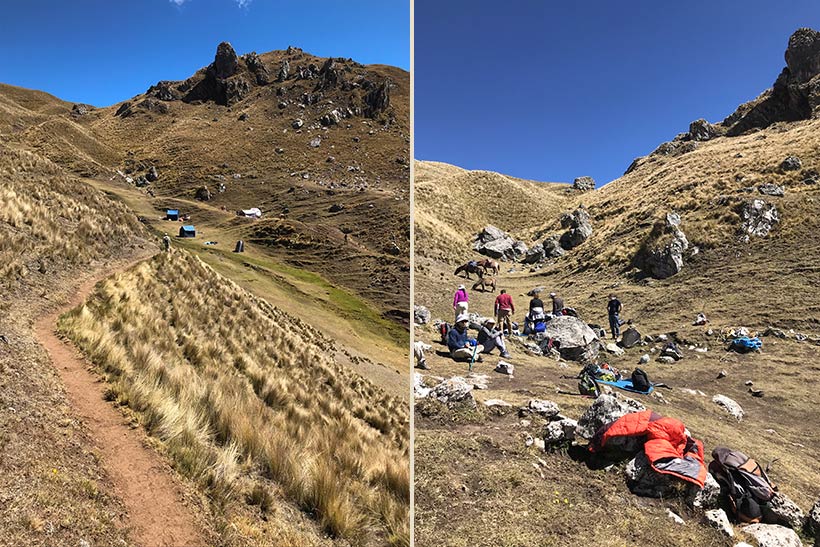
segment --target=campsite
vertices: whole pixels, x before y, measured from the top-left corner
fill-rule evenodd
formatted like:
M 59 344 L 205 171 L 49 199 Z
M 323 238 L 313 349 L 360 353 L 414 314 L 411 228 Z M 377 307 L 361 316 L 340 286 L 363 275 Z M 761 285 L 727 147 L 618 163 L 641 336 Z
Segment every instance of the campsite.
M 777 119 L 782 90 L 762 95 L 722 123 L 696 120 L 673 140 L 636 159 L 623 176 L 601 187 L 581 175 L 571 184 L 528 181 L 489 171 L 472 171 L 440 162 L 415 162 L 415 297 L 416 313 L 415 341 L 426 346 L 424 367 L 415 369 L 415 539 L 417 545 L 743 545 L 812 545 L 820 506 L 820 472 L 816 464 L 818 433 L 817 383 L 820 331 L 817 320 L 818 249 L 813 240 L 818 228 L 817 119 Z M 650 431 L 681 443 L 672 453 L 682 463 L 700 442 L 704 451 L 694 473 L 704 478 L 716 447 L 736 449 L 760 462 L 779 491 L 773 504 L 778 514 L 751 526 L 735 518 L 710 479 L 697 484 L 658 472 L 664 465 Z M 468 336 L 475 337 L 484 318 L 492 317 L 499 290 L 505 289 L 516 305 L 512 319 L 522 331 L 535 288 L 551 311 L 549 294 L 555 292 L 579 319 L 568 317 L 575 333 L 567 338 L 557 330 L 504 338 L 509 357 L 486 353 L 480 362 L 455 361 L 441 338 L 441 323 L 454 323 L 454 293 L 463 284 L 469 295 Z M 579 373 L 591 362 L 597 370 L 618 369 L 627 379 L 639 367 L 655 385 L 649 394 L 600 383 L 598 399 L 579 388 Z M 496 291 L 475 288 L 457 267 L 489 257 L 500 262 Z M 625 413 L 629 420 L 616 427 L 635 434 L 619 451 L 591 451 L 594 433 Z M 607 308 L 610 294 L 623 303 L 621 335 L 633 327 L 638 334 L 626 348 L 612 340 Z M 482 188 L 482 202 L 504 206 L 476 207 L 475 188 Z M 817 33 L 803 29 L 790 43 Z M 743 117 L 764 112 L 775 119 Z M 793 83 L 789 93 L 800 94 L 801 84 Z

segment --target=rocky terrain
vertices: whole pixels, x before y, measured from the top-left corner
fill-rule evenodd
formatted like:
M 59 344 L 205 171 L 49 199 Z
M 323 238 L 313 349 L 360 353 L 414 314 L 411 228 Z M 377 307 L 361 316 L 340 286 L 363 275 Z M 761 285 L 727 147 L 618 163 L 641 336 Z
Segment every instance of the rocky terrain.
M 441 164 L 417 163 L 421 178 L 417 192 L 415 304 L 427 307 L 431 322 L 416 327 L 416 339 L 430 345 L 426 369 L 417 379 L 415 455 L 417 545 L 572 544 L 733 545 L 741 540 L 766 545 L 812 545 L 820 476 L 812 463 L 820 438 L 810 424 L 818 420 L 814 382 L 820 348 L 819 251 L 812 238 L 819 228 L 818 121 L 814 117 L 820 34 L 803 28 L 789 38 L 785 68 L 772 88 L 718 124 L 696 119 L 687 132 L 633 162 L 622 177 L 597 190 L 582 176 L 572 184 L 529 183 L 523 193 L 518 182 L 501 175 L 466 171 Z M 592 400 L 576 395 L 580 363 L 524 337 L 509 337 L 512 359 L 488 356 L 468 376 L 467 365 L 449 359 L 433 325 L 437 318 L 452 322 L 452 293 L 462 280 L 452 275 L 456 265 L 485 254 L 502 261 L 497 285 L 512 294 L 517 307 L 513 320 L 522 322 L 533 287 L 556 292 L 595 330 L 607 327 L 606 296 L 614 292 L 624 304 L 623 319 L 631 319 L 640 336 L 637 344 L 626 349 L 597 339 L 581 352 L 628 372 L 640 365 L 653 381 L 669 384 L 647 396 L 619 391 L 658 413 L 681 420 L 706 447 L 706 461 L 715 445 L 735 447 L 772 466 L 769 473 L 789 507 L 776 529 L 708 525 L 721 520 L 714 504 L 695 503 L 674 480 L 667 491 L 653 478 L 647 491 L 637 461 L 621 460 L 604 470 L 591 465 L 571 442 L 585 447 L 590 428 L 578 426 L 589 416 Z M 509 207 L 482 208 L 469 187 L 494 179 L 494 190 Z M 734 336 L 747 332 L 761 336 L 762 351 L 742 354 L 726 349 Z M 495 294 L 470 291 L 470 310 L 478 317 L 491 315 Z M 670 340 L 678 346 L 679 356 L 665 351 Z M 448 195 L 446 207 L 433 194 Z

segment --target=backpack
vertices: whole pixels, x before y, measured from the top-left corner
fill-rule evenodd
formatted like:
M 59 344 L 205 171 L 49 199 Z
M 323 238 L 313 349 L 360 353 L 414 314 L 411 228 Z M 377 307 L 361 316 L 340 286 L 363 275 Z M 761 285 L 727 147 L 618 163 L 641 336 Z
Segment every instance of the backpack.
M 542 333 L 546 331 L 546 322 L 542 320 L 538 321 L 536 321 L 533 326 L 533 332 L 536 333 Z
M 646 372 L 639 368 L 635 368 L 631 376 L 632 386 L 634 390 L 642 392 L 646 392 L 650 389 L 651 385 L 648 376 Z
M 739 521 L 753 523 L 760 522 L 769 508 L 768 503 L 775 495 L 776 487 L 772 485 L 763 468 L 753 459 L 741 452 L 724 447 L 716 447 L 712 453 L 713 460 L 709 465 L 709 471 L 715 478 L 721 486 L 721 492 L 728 499 L 729 507 Z
M 578 375 L 579 382 L 578 383 L 578 390 L 581 395 L 590 395 L 597 398 L 601 393 L 595 377 L 595 373 L 598 367 L 594 364 L 588 364 Z
M 731 349 L 740 353 L 745 353 L 762 349 L 762 343 L 759 338 L 755 337 L 752 338 L 743 336 L 734 339 L 730 345 L 730 349 Z
M 439 331 L 441 338 L 441 342 L 446 345 L 448 341 L 449 330 L 450 331 L 452 327 L 449 323 L 443 322 L 439 326 Z

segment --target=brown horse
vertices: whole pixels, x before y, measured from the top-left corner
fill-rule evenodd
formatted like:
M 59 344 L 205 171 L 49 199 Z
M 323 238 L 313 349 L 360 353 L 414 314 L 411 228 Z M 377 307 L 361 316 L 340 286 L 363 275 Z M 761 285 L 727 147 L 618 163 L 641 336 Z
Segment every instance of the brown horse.
M 454 275 L 459 275 L 459 273 L 464 272 L 467 279 L 471 279 L 469 274 L 474 273 L 480 278 L 485 274 L 485 268 L 479 263 L 469 262 L 460 266 L 455 270 Z
M 472 290 L 478 290 L 480 286 L 481 292 L 486 292 L 489 286 L 494 294 L 496 287 L 496 280 L 494 276 L 482 276 L 472 285 Z
M 483 267 L 487 272 L 491 272 L 495 275 L 498 275 L 500 271 L 500 266 L 498 262 L 489 258 L 485 258 L 485 259 L 478 261 L 479 266 Z

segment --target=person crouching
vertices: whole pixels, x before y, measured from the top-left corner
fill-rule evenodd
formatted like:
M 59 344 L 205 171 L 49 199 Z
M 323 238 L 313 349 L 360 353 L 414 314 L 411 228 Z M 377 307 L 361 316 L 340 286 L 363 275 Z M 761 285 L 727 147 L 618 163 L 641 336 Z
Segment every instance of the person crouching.
M 503 331 L 495 328 L 495 319 L 489 318 L 480 326 L 477 338 L 479 345 L 483 347 L 482 353 L 490 354 L 493 349 L 498 348 L 502 358 L 509 358 L 510 356 L 506 349 L 504 338 Z
M 473 359 L 473 355 L 476 355 L 475 360 L 480 362 L 482 360 L 479 354 L 484 350 L 483 346 L 479 344 L 476 339 L 470 338 L 468 332 L 469 316 L 463 312 L 456 319 L 455 326 L 449 331 L 448 338 L 448 347 L 454 360 L 461 361 L 469 361 Z

